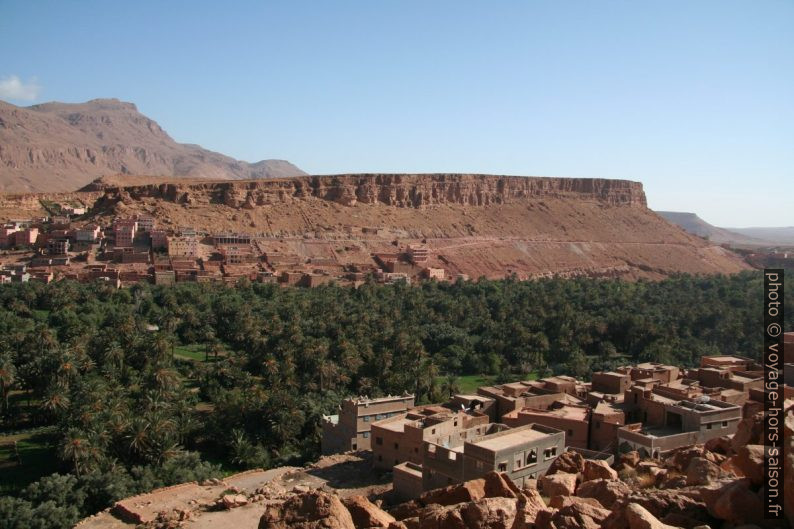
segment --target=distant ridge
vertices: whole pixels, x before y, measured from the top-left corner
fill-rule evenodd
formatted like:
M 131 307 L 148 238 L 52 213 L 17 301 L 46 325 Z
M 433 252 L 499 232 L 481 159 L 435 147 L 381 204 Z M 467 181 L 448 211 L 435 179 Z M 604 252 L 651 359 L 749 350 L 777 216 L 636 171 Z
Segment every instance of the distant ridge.
M 264 160 L 254 163 L 240 161 L 195 145 L 177 143 L 154 121 L 139 112 L 134 104 L 113 99 L 97 99 L 77 104 L 53 102 L 22 108 L 0 100 L 0 192 L 50 192 L 73 191 L 100 177 L 113 175 L 146 174 L 168 177 L 203 179 L 253 179 L 298 176 L 307 174 L 286 160 Z
M 714 226 L 700 218 L 697 214 L 686 212 L 656 211 L 656 213 L 690 233 L 702 237 L 719 244 L 729 244 L 763 246 L 789 244 L 794 244 L 794 227 L 782 228 L 722 228 Z

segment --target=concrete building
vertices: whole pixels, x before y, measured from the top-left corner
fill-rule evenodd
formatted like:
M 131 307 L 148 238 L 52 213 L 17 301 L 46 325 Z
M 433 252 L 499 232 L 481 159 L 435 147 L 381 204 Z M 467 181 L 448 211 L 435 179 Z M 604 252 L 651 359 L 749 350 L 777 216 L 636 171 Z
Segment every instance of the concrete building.
M 114 224 L 113 228 L 115 240 L 114 246 L 119 247 L 129 247 L 133 246 L 133 242 L 137 231 L 137 222 L 133 219 L 117 219 Z
M 215 246 L 228 245 L 250 245 L 252 240 L 251 235 L 243 233 L 221 232 L 223 233 L 212 234 L 213 243 Z
M 255 258 L 251 245 L 226 244 L 219 247 L 218 249 L 221 255 L 224 264 L 240 264 L 253 262 Z
M 710 439 L 735 433 L 742 414 L 739 406 L 703 397 L 700 401 L 661 402 L 661 419 L 654 415 L 653 420 L 645 421 L 641 423 L 632 423 L 618 429 L 617 434 L 618 450 L 623 451 L 638 450 L 643 457 L 660 458 L 672 450 L 686 446 L 704 443 Z
M 155 224 L 155 220 L 152 216 L 143 214 L 136 215 L 137 230 L 144 233 L 148 233 L 152 231 Z
M 500 424 L 491 424 L 480 428 L 481 433 L 469 432 L 466 438 L 444 445 L 432 443 L 425 443 L 422 467 L 422 490 L 429 490 L 482 477 L 490 471 L 504 472 L 519 487 L 523 487 L 529 479 L 535 479 L 545 474 L 554 459 L 564 451 L 564 433 L 556 429 L 536 424 L 531 424 L 512 429 Z
M 329 454 L 352 451 L 367 450 L 371 449 L 371 427 L 374 422 L 403 413 L 414 406 L 414 395 L 405 395 L 403 396 L 390 396 L 372 399 L 366 397 L 350 398 L 343 401 L 338 415 L 323 416 L 322 425 L 323 432 L 321 445 L 323 454 Z
M 428 262 L 429 256 L 429 251 L 427 247 L 423 245 L 409 245 L 407 249 L 407 253 L 408 257 L 412 263 L 419 266 L 423 265 Z
M 167 249 L 168 245 L 168 238 L 166 230 L 154 229 L 149 232 L 151 245 L 152 250 Z
M 76 242 L 94 243 L 98 240 L 101 233 L 101 230 L 99 226 L 94 224 L 89 224 L 77 229 L 74 232 L 74 237 Z
M 431 280 L 443 281 L 445 278 L 445 270 L 442 268 L 436 268 L 428 267 L 424 269 L 424 275 L 426 279 Z
M 32 227 L 22 229 L 13 233 L 13 242 L 12 246 L 17 246 L 21 247 L 26 246 L 32 246 L 36 244 L 39 234 L 38 228 Z
M 487 425 L 491 422 L 486 414 L 475 412 L 469 414 L 466 410 L 454 411 L 447 407 L 434 405 L 415 408 L 396 416 L 375 422 L 371 427 L 371 444 L 373 455 L 373 467 L 389 471 L 393 466 L 406 462 L 422 464 L 422 447 L 425 442 L 440 444 L 448 444 L 468 430 Z
M 65 238 L 52 238 L 47 241 L 47 253 L 50 255 L 64 255 L 68 254 L 70 246 L 69 240 Z
M 194 236 L 176 236 L 167 238 L 167 245 L 168 255 L 171 257 L 189 257 L 194 258 L 198 256 L 198 239 Z

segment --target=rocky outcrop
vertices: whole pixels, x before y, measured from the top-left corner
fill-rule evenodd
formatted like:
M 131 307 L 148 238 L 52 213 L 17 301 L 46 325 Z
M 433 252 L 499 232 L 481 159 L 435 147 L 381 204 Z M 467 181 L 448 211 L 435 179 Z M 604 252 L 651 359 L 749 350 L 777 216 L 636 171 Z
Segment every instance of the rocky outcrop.
M 318 491 L 313 491 L 293 496 L 282 504 L 268 505 L 258 524 L 258 529 L 318 529 L 322 528 L 331 529 L 356 529 L 351 514 L 337 496 Z
M 312 197 L 350 206 L 360 203 L 414 208 L 447 204 L 474 206 L 484 206 L 508 203 L 527 199 L 566 198 L 600 203 L 611 206 L 646 207 L 646 200 L 641 183 L 621 180 L 507 176 L 473 174 L 350 174 L 346 175 L 312 176 L 251 181 L 179 182 L 125 186 L 106 186 L 100 181 L 85 187 L 84 191 L 104 190 L 103 203 L 107 205 L 119 200 L 123 189 L 134 199 L 153 198 L 174 202 L 194 202 L 221 203 L 233 207 L 255 207 L 302 198 Z

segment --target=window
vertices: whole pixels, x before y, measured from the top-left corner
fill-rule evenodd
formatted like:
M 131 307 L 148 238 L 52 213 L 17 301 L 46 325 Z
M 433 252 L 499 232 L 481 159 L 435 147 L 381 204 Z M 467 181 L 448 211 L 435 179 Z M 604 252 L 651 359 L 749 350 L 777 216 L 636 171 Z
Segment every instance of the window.
M 722 421 L 722 428 L 727 428 L 728 424 L 728 421 Z
M 353 451 L 357 450 L 357 444 L 355 443 L 353 443 L 351 447 L 351 448 Z
M 712 425 L 713 424 L 709 423 L 705 425 L 707 430 L 711 430 L 712 429 Z
M 415 447 L 414 450 L 415 453 L 418 453 L 419 451 L 418 447 Z
M 498 465 L 498 470 L 501 472 L 506 472 L 507 470 L 507 462 L 500 462 Z
M 369 416 L 363 416 L 363 421 L 366 422 L 370 422 L 370 418 L 372 417 Z
M 454 424 L 455 428 L 456 427 L 458 426 L 458 422 L 456 419 L 453 424 Z
M 431 434 L 435 434 L 436 433 L 436 429 L 434 427 L 431 431 Z
M 514 469 L 517 469 L 522 467 L 522 458 L 520 457 L 515 460 Z
M 595 423 L 595 427 L 596 429 L 600 429 L 600 423 L 601 425 L 600 421 L 596 422 Z
M 369 438 L 370 436 L 370 432 L 363 432 L 362 435 L 363 438 Z
M 526 463 L 527 465 L 534 464 L 537 462 L 537 449 L 533 449 L 527 454 Z
M 394 449 L 397 450 L 399 449 L 399 443 L 394 443 Z
M 376 443 L 377 445 L 381 445 L 383 444 L 383 440 L 382 437 L 376 437 Z
M 573 431 L 572 429 L 568 429 L 567 431 L 567 435 L 571 437 L 573 437 Z
M 378 457 L 378 461 L 381 461 L 382 463 L 382 455 L 379 454 Z

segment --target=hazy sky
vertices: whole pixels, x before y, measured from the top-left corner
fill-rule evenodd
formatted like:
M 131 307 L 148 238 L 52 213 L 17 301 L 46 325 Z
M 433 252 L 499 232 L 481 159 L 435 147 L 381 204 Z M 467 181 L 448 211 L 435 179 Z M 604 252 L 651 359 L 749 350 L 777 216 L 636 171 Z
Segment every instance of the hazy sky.
M 52 100 L 75 102 L 110 96 L 135 103 L 178 141 L 197 144 L 247 161 L 284 157 L 311 173 L 364 172 L 473 172 L 527 175 L 622 178 L 643 181 L 651 208 L 694 212 L 718 226 L 794 225 L 794 1 L 788 0 L 468 1 L 412 0 L 238 2 L 164 1 L 0 1 L 0 98 L 23 105 Z

